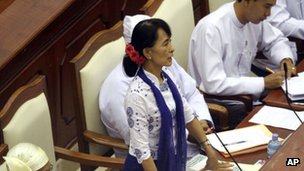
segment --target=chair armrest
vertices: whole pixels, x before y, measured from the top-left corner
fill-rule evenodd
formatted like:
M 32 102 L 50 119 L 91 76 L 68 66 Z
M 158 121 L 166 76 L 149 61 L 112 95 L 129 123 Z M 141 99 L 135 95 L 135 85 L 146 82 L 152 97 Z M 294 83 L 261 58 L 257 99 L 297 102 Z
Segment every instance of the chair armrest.
M 253 100 L 251 95 L 239 95 L 227 96 L 223 96 L 211 95 L 206 93 L 202 93 L 204 94 L 204 97 L 209 98 L 214 98 L 222 100 L 234 100 L 241 101 L 245 104 L 246 110 L 249 114 L 250 111 L 252 111 L 253 107 Z
M 6 155 L 8 151 L 8 145 L 6 144 L 0 144 L 0 166 L 4 161 L 3 156 L 7 156 Z
M 66 149 L 61 147 L 55 146 L 54 148 L 56 157 L 59 158 L 75 162 L 82 164 L 93 166 L 103 167 L 116 168 L 122 168 L 124 164 L 124 159 L 122 158 L 116 158 L 106 157 L 89 154 L 79 152 Z
M 296 43 L 297 50 L 298 54 L 299 52 L 302 53 L 304 52 L 304 40 L 298 38 L 292 37 L 288 37 L 289 40 Z
M 210 111 L 211 116 L 215 117 L 219 119 L 219 128 L 217 128 L 217 130 L 222 131 L 227 130 L 229 129 L 228 120 L 228 115 L 229 117 L 228 111 L 225 107 L 220 105 L 211 103 L 207 103 L 209 111 Z
M 117 138 L 112 137 L 105 135 L 104 135 L 91 131 L 88 130 L 84 132 L 84 134 L 85 140 L 89 142 L 98 144 L 103 145 L 110 146 L 108 147 L 116 148 L 124 150 L 128 150 L 128 145 L 124 143 L 124 140 Z

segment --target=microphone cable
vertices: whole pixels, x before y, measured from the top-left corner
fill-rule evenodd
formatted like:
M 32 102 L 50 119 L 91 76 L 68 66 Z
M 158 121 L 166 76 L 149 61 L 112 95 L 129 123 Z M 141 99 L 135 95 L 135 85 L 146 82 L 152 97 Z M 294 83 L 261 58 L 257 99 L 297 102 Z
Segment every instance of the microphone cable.
M 214 128 L 213 131 L 213 132 L 224 148 L 226 152 L 227 152 L 229 156 L 233 161 L 236 165 L 238 167 L 239 171 L 242 171 L 241 167 L 239 165 L 229 151 L 226 147 L 225 145 L 220 138 Z
M 292 105 L 291 104 L 290 100 L 288 96 L 288 86 L 287 79 L 288 81 L 287 76 L 288 72 L 287 65 L 288 64 L 284 63 L 284 67 L 285 81 L 285 92 L 283 91 L 285 95 L 288 105 L 293 112 L 294 113 L 301 123 L 302 125 L 303 123 L 303 122 L 299 116 L 296 112 Z

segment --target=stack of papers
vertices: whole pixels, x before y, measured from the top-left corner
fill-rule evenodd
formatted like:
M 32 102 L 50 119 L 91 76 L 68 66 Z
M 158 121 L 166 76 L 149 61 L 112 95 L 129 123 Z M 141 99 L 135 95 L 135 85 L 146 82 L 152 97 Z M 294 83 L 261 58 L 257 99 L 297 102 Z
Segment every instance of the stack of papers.
M 287 129 L 291 130 L 295 130 L 302 124 L 292 110 L 287 109 L 278 107 L 267 106 L 263 106 L 249 121 L 249 122 L 258 124 L 262 124 L 275 127 Z M 302 121 L 303 119 L 304 121 L 304 111 L 298 111 L 296 112 Z
M 251 126 L 243 128 L 236 129 L 217 133 L 217 134 L 225 145 L 226 147 L 233 156 L 241 154 L 249 153 L 268 148 L 267 147 L 267 144 L 271 138 L 273 134 L 269 131 L 265 125 L 254 125 L 256 126 Z M 218 139 L 215 134 L 209 134 L 207 136 L 213 147 L 217 150 L 225 157 L 229 157 L 229 155 Z
M 302 73 L 298 73 L 298 76 L 293 77 L 288 80 L 287 79 L 288 93 L 288 97 L 289 97 L 291 101 L 295 101 L 304 100 L 304 72 L 300 72 Z M 286 83 L 284 82 L 281 87 L 285 92 L 286 94 Z
M 187 171 L 198 171 L 202 170 L 205 166 L 207 161 L 207 157 L 203 155 L 199 154 L 198 154 L 191 159 L 187 161 Z M 263 165 L 259 165 L 247 164 L 239 163 L 237 164 L 241 167 L 242 171 L 258 171 L 262 166 Z M 229 163 L 233 165 L 232 170 L 235 171 L 239 171 L 239 168 L 232 162 Z

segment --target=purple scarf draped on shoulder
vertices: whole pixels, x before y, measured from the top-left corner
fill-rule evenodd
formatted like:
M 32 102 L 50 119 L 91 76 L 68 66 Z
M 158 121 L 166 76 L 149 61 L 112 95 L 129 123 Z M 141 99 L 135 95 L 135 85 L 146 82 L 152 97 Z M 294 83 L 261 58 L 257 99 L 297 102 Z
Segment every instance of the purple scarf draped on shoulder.
M 162 75 L 167 79 L 167 82 L 174 98 L 176 106 L 176 138 L 176 149 L 174 146 L 173 135 L 172 118 L 171 113 L 160 91 L 145 74 L 142 68 L 138 71 L 138 76 L 146 83 L 150 86 L 156 100 L 157 105 L 159 109 L 161 116 L 161 124 L 159 140 L 158 156 L 156 164 L 158 171 L 185 171 L 187 155 L 187 146 L 186 142 L 185 125 L 184 112 L 182 99 L 180 94 L 175 84 L 166 73 L 162 71 Z M 124 169 L 130 171 L 132 167 L 136 171 L 140 168 L 142 169 L 141 165 L 138 164 L 136 158 L 128 155 L 125 162 Z M 135 169 L 135 164 L 140 166 Z

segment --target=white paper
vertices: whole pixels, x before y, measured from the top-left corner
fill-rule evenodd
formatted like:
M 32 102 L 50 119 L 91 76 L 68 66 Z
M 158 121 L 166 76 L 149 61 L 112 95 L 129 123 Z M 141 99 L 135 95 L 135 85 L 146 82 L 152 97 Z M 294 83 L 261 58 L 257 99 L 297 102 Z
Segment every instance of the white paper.
M 207 157 L 203 155 L 199 154 L 198 154 L 191 159 L 187 161 L 187 171 L 199 171 L 205 167 L 207 159 Z M 262 165 L 247 164 L 239 163 L 238 164 L 241 168 L 244 171 L 258 171 L 260 169 Z M 235 171 L 239 171 L 238 167 L 233 162 L 229 162 L 233 165 L 232 170 Z
M 299 127 L 301 123 L 297 117 L 292 110 L 285 109 L 283 108 L 268 106 L 264 106 L 248 121 L 252 123 L 262 124 L 275 127 L 288 129 L 291 130 L 295 130 Z M 304 111 L 296 111 L 296 112 L 303 122 L 304 118 Z
M 263 125 L 254 125 L 256 126 L 251 126 L 243 128 L 236 129 L 217 133 L 217 134 L 220 138 L 224 144 L 229 144 L 225 146 L 231 153 L 234 152 L 254 147 L 261 145 L 267 144 L 271 138 L 271 132 Z M 221 152 L 227 153 L 226 152 L 226 151 L 218 139 L 215 134 L 208 134 L 207 137 L 211 143 L 214 148 Z
M 293 77 L 288 80 L 287 81 L 288 91 L 288 95 L 291 100 L 300 100 L 304 99 L 304 72 L 300 72 L 302 73 L 298 73 L 298 76 Z M 286 93 L 285 81 L 284 82 L 281 87 Z

